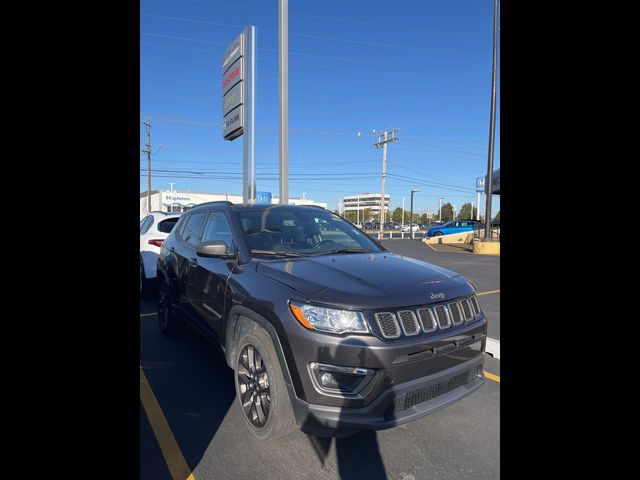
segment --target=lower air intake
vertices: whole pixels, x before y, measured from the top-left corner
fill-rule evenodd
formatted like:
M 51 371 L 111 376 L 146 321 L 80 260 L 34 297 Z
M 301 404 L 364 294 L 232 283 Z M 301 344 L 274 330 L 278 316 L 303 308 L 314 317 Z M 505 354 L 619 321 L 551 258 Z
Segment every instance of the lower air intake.
M 444 394 L 468 383 L 476 378 L 478 370 L 474 368 L 458 375 L 437 383 L 408 392 L 400 394 L 394 397 L 390 410 L 391 413 L 398 413 L 419 404 L 430 400 Z

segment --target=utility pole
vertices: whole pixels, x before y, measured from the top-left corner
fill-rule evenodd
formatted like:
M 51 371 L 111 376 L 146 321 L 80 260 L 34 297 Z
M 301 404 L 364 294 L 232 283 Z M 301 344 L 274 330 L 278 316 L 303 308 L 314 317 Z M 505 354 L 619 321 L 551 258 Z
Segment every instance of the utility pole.
M 287 205 L 288 203 L 288 0 L 279 0 L 279 20 L 278 24 L 279 40 L 279 95 L 280 99 L 279 132 L 279 156 L 280 154 L 279 170 L 280 204 Z
M 379 238 L 382 239 L 384 226 L 385 214 L 384 206 L 385 204 L 385 194 L 386 172 L 387 144 L 391 142 L 396 142 L 399 140 L 395 135 L 398 129 L 393 129 L 391 130 L 386 130 L 378 134 L 378 142 L 373 144 L 373 148 L 378 148 L 383 147 L 383 156 L 382 171 L 381 188 L 380 211 L 380 223 Z
M 440 197 L 439 200 L 439 222 L 443 221 L 442 220 L 442 205 L 443 197 Z
M 402 200 L 402 219 L 401 226 L 404 226 L 404 220 L 405 202 L 405 198 L 403 195 Z
M 481 202 L 480 197 L 481 193 L 479 192 L 477 192 L 477 205 L 476 220 L 480 221 L 480 204 Z
M 485 184 L 486 194 L 485 221 L 485 239 L 491 239 L 491 204 L 492 196 L 493 174 L 494 141 L 495 139 L 495 125 L 496 89 L 497 57 L 497 34 L 498 12 L 498 0 L 494 0 L 493 51 L 492 74 L 492 83 L 491 102 L 490 121 L 489 144 L 488 154 L 487 173 Z
M 413 219 L 413 197 L 415 192 L 419 192 L 421 190 L 417 190 L 413 189 L 412 191 L 411 189 L 411 204 L 410 223 L 409 221 L 410 227 L 410 239 L 414 239 Z
M 151 213 L 151 177 L 150 173 L 151 161 L 151 151 L 150 136 L 151 122 L 143 122 L 146 128 L 147 134 L 147 140 L 146 149 L 142 152 L 147 154 L 148 174 L 147 185 L 148 189 L 147 194 L 147 213 Z

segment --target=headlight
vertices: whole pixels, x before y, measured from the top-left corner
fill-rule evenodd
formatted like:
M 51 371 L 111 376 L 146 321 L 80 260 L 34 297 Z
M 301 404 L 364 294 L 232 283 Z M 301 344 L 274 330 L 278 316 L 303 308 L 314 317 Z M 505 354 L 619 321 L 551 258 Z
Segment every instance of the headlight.
M 306 304 L 290 302 L 290 308 L 295 317 L 307 329 L 339 334 L 344 333 L 370 333 L 362 312 L 329 308 Z

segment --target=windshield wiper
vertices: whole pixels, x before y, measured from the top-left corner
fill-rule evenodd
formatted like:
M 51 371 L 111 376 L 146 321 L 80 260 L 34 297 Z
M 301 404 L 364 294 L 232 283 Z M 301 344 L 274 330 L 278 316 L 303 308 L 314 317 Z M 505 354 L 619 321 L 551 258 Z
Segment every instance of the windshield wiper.
M 296 257 L 300 257 L 305 256 L 299 253 L 282 251 L 252 249 L 251 252 L 252 254 L 269 255 L 279 256 Z
M 372 251 L 367 249 L 361 248 L 343 248 L 341 249 L 332 250 L 328 251 L 324 251 L 316 253 L 310 254 L 312 256 L 326 255 L 342 253 L 372 253 Z

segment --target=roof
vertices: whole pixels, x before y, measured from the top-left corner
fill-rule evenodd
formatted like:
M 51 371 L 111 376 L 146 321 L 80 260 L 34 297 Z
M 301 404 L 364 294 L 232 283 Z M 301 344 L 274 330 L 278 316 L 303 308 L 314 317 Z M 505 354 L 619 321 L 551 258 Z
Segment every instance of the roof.
M 145 191 L 140 193 L 140 198 L 144 198 L 147 197 L 148 193 L 149 192 Z M 151 195 L 157 194 L 159 192 L 156 190 L 151 190 Z
M 301 209 L 316 209 L 327 210 L 322 207 L 314 205 L 299 205 L 261 204 L 237 204 L 227 201 L 214 201 L 199 204 L 188 211 L 196 211 L 202 208 L 217 206 L 225 206 L 237 211 L 248 211 L 246 210 L 259 211 L 269 208 Z

